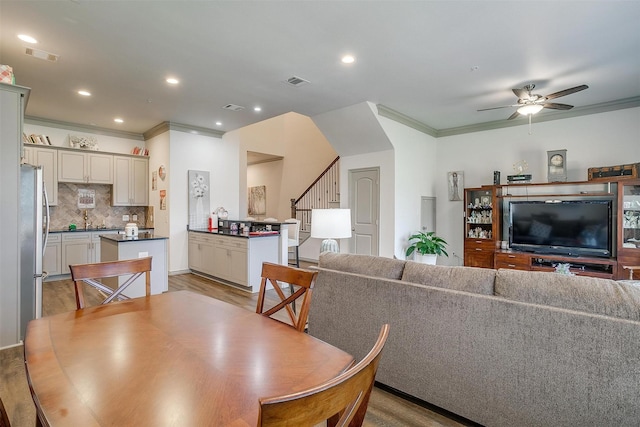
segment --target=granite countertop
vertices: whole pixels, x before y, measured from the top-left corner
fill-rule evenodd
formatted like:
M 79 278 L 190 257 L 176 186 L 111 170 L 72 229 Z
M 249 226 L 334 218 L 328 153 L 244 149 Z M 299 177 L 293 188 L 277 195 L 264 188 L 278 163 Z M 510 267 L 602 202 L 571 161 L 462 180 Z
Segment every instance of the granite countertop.
M 50 229 L 49 232 L 52 233 L 65 233 L 69 232 L 73 233 L 78 232 L 124 232 L 124 228 L 117 228 L 113 227 L 99 228 L 93 227 L 86 229 L 82 228 L 78 228 L 73 230 L 69 230 L 68 228 L 60 229 Z M 149 230 L 153 230 L 153 228 L 140 227 L 140 229 Z
M 151 232 L 139 232 L 138 236 L 132 237 L 125 236 L 124 234 L 108 234 L 99 236 L 103 239 L 109 240 L 120 243 L 135 241 L 154 240 L 159 240 L 168 239 L 168 237 L 162 236 L 157 235 Z
M 213 235 L 220 235 L 236 237 L 243 238 L 252 238 L 272 236 L 278 236 L 280 233 L 277 231 L 259 231 L 244 233 L 235 231 L 231 231 L 227 229 L 216 229 L 212 230 L 204 229 L 189 229 L 189 231 L 208 234 Z

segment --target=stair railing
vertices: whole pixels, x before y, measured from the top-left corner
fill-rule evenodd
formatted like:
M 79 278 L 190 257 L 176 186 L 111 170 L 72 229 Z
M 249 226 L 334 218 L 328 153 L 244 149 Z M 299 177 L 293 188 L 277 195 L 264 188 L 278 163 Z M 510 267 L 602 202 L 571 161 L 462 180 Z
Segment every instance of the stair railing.
M 339 203 L 339 155 L 331 163 L 302 194 L 298 199 L 291 199 L 291 217 L 301 220 L 300 232 L 309 232 L 311 223 L 311 209 L 324 209 L 334 207 L 339 207 L 334 205 Z

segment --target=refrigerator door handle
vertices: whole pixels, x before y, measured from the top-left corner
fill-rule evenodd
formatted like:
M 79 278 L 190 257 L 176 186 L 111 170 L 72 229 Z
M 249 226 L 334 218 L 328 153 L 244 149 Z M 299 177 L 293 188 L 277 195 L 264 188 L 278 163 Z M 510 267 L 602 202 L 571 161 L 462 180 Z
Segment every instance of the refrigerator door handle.
M 45 224 L 44 235 L 42 252 L 42 256 L 44 257 L 48 240 L 50 228 L 50 208 L 48 196 L 46 189 L 46 186 L 43 185 L 43 193 L 45 209 Z

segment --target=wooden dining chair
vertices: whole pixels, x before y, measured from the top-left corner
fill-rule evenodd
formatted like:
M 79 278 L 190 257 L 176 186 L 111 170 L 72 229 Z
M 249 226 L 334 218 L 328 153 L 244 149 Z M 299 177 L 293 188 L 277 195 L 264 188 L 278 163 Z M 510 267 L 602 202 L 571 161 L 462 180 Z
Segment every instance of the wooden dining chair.
M 282 322 L 293 327 L 299 331 L 304 331 L 306 325 L 313 289 L 318 272 L 278 264 L 274 264 L 265 262 L 262 267 L 262 277 L 256 311 L 258 313 L 273 318 L 274 314 L 284 309 L 288 315 L 290 323 Z M 264 309 L 267 284 L 271 284 L 281 301 L 269 309 Z M 291 292 L 289 296 L 286 296 L 281 287 L 280 282 L 289 284 Z M 301 299 L 302 301 L 297 311 L 295 309 L 295 301 Z M 274 320 L 282 321 L 276 318 Z
M 368 404 L 382 350 L 386 342 L 389 332 L 389 325 L 385 323 L 382 327 L 377 340 L 371 351 L 357 364 L 342 374 L 324 383 L 309 389 L 283 396 L 259 399 L 260 409 L 258 423 L 258 427 L 312 426 L 327 420 L 327 426 L 358 427 L 362 425 Z
M 152 266 L 152 257 L 87 264 L 78 264 L 69 266 L 74 283 L 77 309 L 81 309 L 85 307 L 85 299 L 83 287 L 83 282 L 95 288 L 107 298 L 99 304 L 106 304 L 117 298 L 120 300 L 129 298 L 122 293 L 126 288 L 143 274 L 145 274 L 145 292 L 146 296 L 150 296 L 150 274 Z M 118 284 L 118 280 L 121 275 L 126 279 L 122 284 Z M 107 286 L 110 282 L 113 286 Z
M 5 408 L 1 398 L 0 399 L 0 427 L 11 427 L 11 425 Z

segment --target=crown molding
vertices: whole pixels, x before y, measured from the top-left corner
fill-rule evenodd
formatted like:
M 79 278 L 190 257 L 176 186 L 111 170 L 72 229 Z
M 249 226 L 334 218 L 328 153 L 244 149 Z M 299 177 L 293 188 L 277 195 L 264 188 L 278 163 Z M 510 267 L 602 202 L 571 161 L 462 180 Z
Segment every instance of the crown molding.
M 172 130 L 188 133 L 220 138 L 225 134 L 225 132 L 202 127 L 188 125 L 167 121 L 165 121 L 144 132 L 144 140 L 148 140 L 159 135 Z
M 418 121 L 393 110 L 381 104 L 377 104 L 378 110 L 380 115 L 396 121 L 436 138 L 477 132 L 497 129 L 515 126 L 522 126 L 529 123 L 519 119 L 494 121 L 438 130 L 430 127 Z M 533 123 L 565 119 L 587 115 L 613 111 L 630 108 L 640 107 L 640 96 L 623 99 L 580 107 L 576 107 L 570 110 L 554 112 L 546 112 L 542 114 L 535 115 L 533 119 Z
M 432 128 L 427 125 L 416 120 L 399 112 L 387 107 L 381 103 L 376 105 L 379 115 L 390 119 L 426 134 L 434 137 L 438 137 L 438 130 Z
M 101 135 L 138 140 L 144 140 L 143 135 L 138 133 L 102 128 L 94 126 L 80 124 L 29 116 L 25 116 L 25 122 L 30 124 L 57 128 L 69 130 L 86 132 Z

